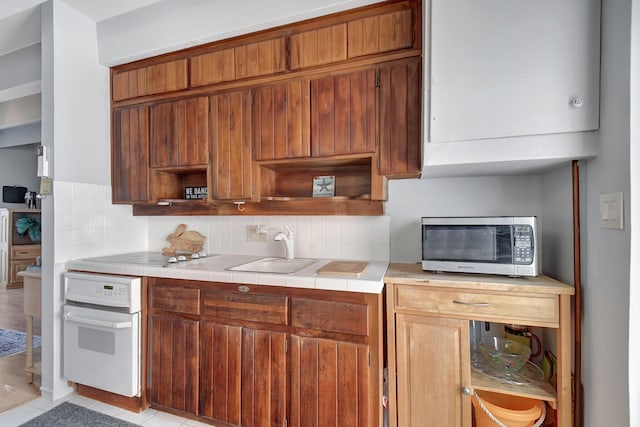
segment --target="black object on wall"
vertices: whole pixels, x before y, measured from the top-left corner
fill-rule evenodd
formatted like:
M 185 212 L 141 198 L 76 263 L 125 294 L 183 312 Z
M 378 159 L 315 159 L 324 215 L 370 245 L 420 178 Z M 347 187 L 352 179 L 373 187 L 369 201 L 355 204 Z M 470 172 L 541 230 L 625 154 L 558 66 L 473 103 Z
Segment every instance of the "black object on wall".
M 27 191 L 27 187 L 11 186 L 2 186 L 2 199 L 3 203 L 25 203 L 25 195 Z

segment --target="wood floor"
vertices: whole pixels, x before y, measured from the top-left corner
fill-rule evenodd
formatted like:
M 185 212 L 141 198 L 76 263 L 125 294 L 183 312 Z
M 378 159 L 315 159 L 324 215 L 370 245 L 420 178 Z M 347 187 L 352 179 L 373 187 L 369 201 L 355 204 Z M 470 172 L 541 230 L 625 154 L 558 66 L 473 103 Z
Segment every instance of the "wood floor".
M 0 358 L 0 413 L 35 399 L 39 396 L 40 377 L 36 376 L 33 384 L 28 384 L 26 374 L 24 370 L 26 353 L 22 352 L 16 355 L 3 358 Z M 26 317 L 23 312 L 23 289 L 6 289 L 0 285 L 0 328 L 26 332 Z M 34 319 L 34 334 L 40 335 L 41 325 L 40 319 Z M 34 352 L 34 360 L 40 360 L 40 346 Z

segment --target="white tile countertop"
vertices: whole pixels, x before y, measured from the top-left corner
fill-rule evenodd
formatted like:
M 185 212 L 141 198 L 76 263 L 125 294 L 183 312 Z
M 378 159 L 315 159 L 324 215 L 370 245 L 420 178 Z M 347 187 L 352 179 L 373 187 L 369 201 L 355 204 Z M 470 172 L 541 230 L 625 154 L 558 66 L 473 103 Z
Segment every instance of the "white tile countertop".
M 317 270 L 329 263 L 333 259 L 319 259 L 314 263 L 295 272 L 287 274 L 232 271 L 227 270 L 228 268 L 263 258 L 259 256 L 230 254 L 212 255 L 205 258 L 172 264 L 166 266 L 154 265 L 142 265 L 138 263 L 128 262 L 125 253 L 122 260 L 117 262 L 110 261 L 106 263 L 102 257 L 71 260 L 66 262 L 66 269 L 100 273 L 169 278 L 205 281 L 265 285 L 370 293 L 380 294 L 384 287 L 384 277 L 389 263 L 385 261 L 367 261 L 368 265 L 359 277 L 324 275 L 318 275 Z

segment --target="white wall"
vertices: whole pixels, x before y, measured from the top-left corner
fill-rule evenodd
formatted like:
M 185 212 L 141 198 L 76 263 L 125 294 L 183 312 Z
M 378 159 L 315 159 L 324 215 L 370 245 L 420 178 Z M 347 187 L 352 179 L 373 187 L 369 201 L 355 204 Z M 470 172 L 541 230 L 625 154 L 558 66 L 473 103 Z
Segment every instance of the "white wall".
M 37 158 L 34 146 L 22 146 L 24 147 L 6 148 L 0 149 L 0 187 L 5 186 L 20 186 L 27 187 L 27 191 L 39 191 L 39 180 L 37 176 Z M 25 208 L 26 204 L 3 203 L 0 195 L 0 207 L 13 208 Z
M 631 237 L 630 260 L 640 260 L 640 147 L 638 143 L 640 139 L 640 4 L 639 0 L 632 0 L 631 26 L 630 88 L 630 171 L 629 224 Z M 629 315 L 629 361 L 636 361 L 640 352 L 640 313 L 637 309 L 637 303 L 640 299 L 640 262 L 630 262 Z M 630 426 L 640 426 L 640 366 L 636 363 L 629 363 L 629 378 Z
M 134 11 L 98 22 L 100 62 L 108 66 L 116 65 L 221 39 L 353 8 L 367 4 L 378 2 L 380 0 L 280 0 L 276 2 L 260 0 L 165 0 Z
M 513 216 L 517 215 L 528 216 L 541 216 L 541 180 L 539 175 L 526 175 L 522 176 L 498 176 L 455 178 L 396 180 L 389 181 L 389 198 L 384 212 L 391 218 L 390 232 L 391 260 L 395 262 L 418 262 L 421 257 L 421 240 L 420 221 L 423 216 Z
M 584 312 L 583 319 L 583 372 L 585 421 L 586 427 L 613 426 L 629 426 L 629 406 L 637 406 L 639 402 L 629 402 L 628 368 L 630 360 L 628 354 L 629 303 L 630 229 L 629 217 L 630 173 L 629 159 L 630 149 L 629 131 L 630 33 L 631 0 L 604 0 L 602 14 L 601 90 L 600 131 L 601 152 L 597 158 L 586 162 L 581 168 L 582 242 Z M 601 229 L 599 223 L 599 195 L 605 193 L 622 191 L 625 199 L 624 212 L 625 219 L 624 230 Z
M 55 148 L 56 180 L 104 185 L 110 185 L 110 127 L 109 70 L 98 63 L 98 56 L 95 23 L 85 16 L 61 2 L 60 9 L 66 9 L 67 20 L 72 22 L 56 24 L 55 30 L 55 50 L 54 67 L 55 89 L 54 106 L 57 119 L 55 123 Z
M 573 213 L 572 170 L 570 164 L 544 172 L 542 176 L 542 213 L 541 220 L 544 225 L 542 241 L 544 245 L 542 253 L 542 264 L 544 273 L 568 284 L 574 284 L 573 263 Z M 585 162 L 581 161 L 579 165 Z
M 63 296 L 61 279 L 66 259 L 126 250 L 139 250 L 147 248 L 147 224 L 145 219 L 131 217 L 131 206 L 111 206 L 109 202 L 110 163 L 109 144 L 109 108 L 108 69 L 98 64 L 96 24 L 60 0 L 50 0 L 42 6 L 42 79 L 43 83 L 42 104 L 42 143 L 49 148 L 50 174 L 54 179 L 53 194 L 43 199 L 43 315 L 42 391 L 44 396 L 57 399 L 72 391 L 67 385 L 62 373 L 62 343 L 61 311 Z

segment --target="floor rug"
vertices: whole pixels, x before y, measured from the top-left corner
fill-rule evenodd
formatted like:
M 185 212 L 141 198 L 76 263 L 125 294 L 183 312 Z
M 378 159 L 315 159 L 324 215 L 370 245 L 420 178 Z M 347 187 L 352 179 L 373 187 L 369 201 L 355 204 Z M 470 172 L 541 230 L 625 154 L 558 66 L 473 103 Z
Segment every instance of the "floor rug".
M 120 427 L 139 427 L 126 421 L 67 402 L 64 402 L 56 407 L 19 426 L 20 427 Z
M 0 329 L 0 358 L 26 351 L 26 333 L 4 329 Z M 34 348 L 39 346 L 41 343 L 41 337 L 36 335 L 34 337 Z

